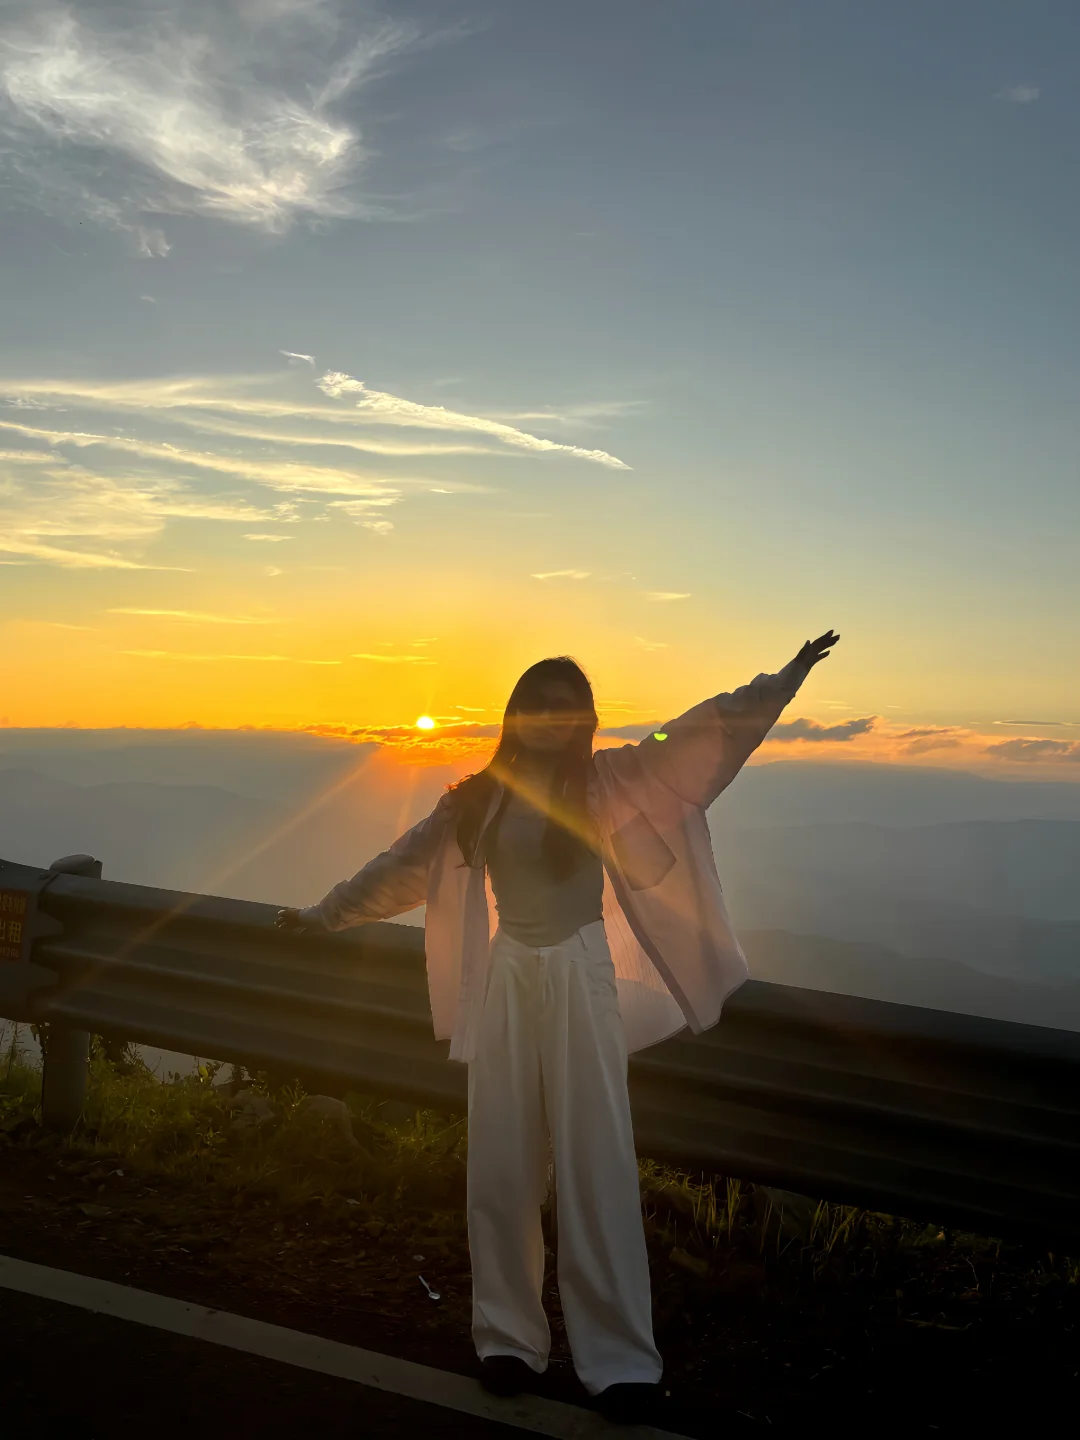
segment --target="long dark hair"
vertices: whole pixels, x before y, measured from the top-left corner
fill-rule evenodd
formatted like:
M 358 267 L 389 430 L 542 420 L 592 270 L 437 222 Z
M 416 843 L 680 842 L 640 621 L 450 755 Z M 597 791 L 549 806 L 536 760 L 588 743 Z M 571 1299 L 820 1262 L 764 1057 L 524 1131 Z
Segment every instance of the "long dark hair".
M 514 788 L 515 768 L 522 748 L 514 721 L 516 715 L 541 709 L 544 687 L 559 681 L 572 688 L 577 707 L 584 719 L 574 728 L 556 765 L 542 849 L 555 877 L 563 878 L 577 866 L 583 848 L 594 844 L 587 808 L 587 792 L 592 763 L 593 740 L 598 723 L 591 684 L 581 667 L 569 656 L 546 658 L 529 667 L 516 682 L 506 707 L 497 748 L 487 766 L 453 786 L 458 799 L 456 839 L 467 864 L 475 867 L 486 863 L 486 855 L 479 853 L 481 833 L 493 794 L 501 783 L 508 794 Z

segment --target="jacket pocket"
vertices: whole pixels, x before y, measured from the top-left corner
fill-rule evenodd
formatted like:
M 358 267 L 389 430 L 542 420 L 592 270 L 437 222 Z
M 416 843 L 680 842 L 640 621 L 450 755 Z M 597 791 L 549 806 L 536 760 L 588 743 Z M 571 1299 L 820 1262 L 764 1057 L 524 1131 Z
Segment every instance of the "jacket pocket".
M 580 963 L 587 989 L 592 999 L 604 1006 L 611 1005 L 618 1011 L 618 993 L 616 975 L 613 961 L 603 928 L 603 921 L 594 926 L 587 926 L 577 934 L 582 950 Z
M 615 860 L 630 889 L 635 891 L 649 889 L 661 882 L 675 864 L 675 855 L 645 815 L 639 812 L 611 836 L 611 849 Z

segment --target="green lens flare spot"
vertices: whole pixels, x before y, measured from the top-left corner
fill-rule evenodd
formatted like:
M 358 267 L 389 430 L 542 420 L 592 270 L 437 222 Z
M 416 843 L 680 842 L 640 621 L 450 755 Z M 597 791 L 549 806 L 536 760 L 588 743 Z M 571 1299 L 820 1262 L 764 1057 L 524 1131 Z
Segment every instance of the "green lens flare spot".
M 658 741 L 664 741 L 668 738 L 666 732 L 654 732 L 653 738 Z

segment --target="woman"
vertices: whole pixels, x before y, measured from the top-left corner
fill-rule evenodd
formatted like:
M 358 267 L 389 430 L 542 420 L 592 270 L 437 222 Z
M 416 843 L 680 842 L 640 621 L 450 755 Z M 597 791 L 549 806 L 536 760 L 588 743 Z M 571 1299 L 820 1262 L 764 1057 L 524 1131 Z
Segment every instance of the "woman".
M 473 1272 L 473 1335 L 486 1388 L 512 1395 L 547 1364 L 550 1336 L 540 1297 L 545 1259 L 541 1223 L 550 1136 L 557 1184 L 558 1280 L 568 1337 L 579 1377 L 609 1419 L 640 1420 L 657 1390 L 663 1366 L 653 1342 L 649 1275 L 626 1079 L 627 1054 L 688 1026 L 697 1032 L 717 1022 L 723 1001 L 747 976 L 745 960 L 728 922 L 704 812 L 757 748 L 807 675 L 839 639 L 832 631 L 807 644 L 782 671 L 700 704 L 637 744 L 592 752 L 597 722 L 590 682 L 570 658 L 543 659 L 524 673 L 509 699 L 497 748 L 489 766 L 447 791 L 430 816 L 314 906 L 279 912 L 279 926 L 335 929 L 392 917 L 426 902 L 426 944 L 430 996 L 437 1037 L 451 1039 L 450 1057 L 469 1064 L 468 1226 Z

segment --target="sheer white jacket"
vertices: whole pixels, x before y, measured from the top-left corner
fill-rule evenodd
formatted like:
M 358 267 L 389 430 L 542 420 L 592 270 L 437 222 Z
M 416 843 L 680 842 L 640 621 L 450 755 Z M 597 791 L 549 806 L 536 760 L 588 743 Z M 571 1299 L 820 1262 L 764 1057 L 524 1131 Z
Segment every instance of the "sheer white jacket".
M 797 658 L 776 675 L 759 675 L 751 683 L 698 704 L 639 743 L 596 751 L 588 801 L 605 868 L 604 923 L 616 973 L 621 1011 L 630 1052 L 661 1041 L 685 1026 L 698 1033 L 718 1021 L 724 1001 L 747 977 L 746 961 L 727 915 L 705 812 L 771 730 L 809 671 Z M 426 904 L 425 938 L 430 1001 L 436 1037 L 451 1040 L 450 1058 L 467 1062 L 475 1055 L 476 1029 L 487 986 L 490 939 L 497 923 L 485 869 L 466 865 L 456 839 L 453 793 L 447 792 L 429 815 L 315 905 L 300 911 L 301 920 L 333 931 L 391 917 Z M 495 793 L 487 819 L 490 824 L 502 795 Z

